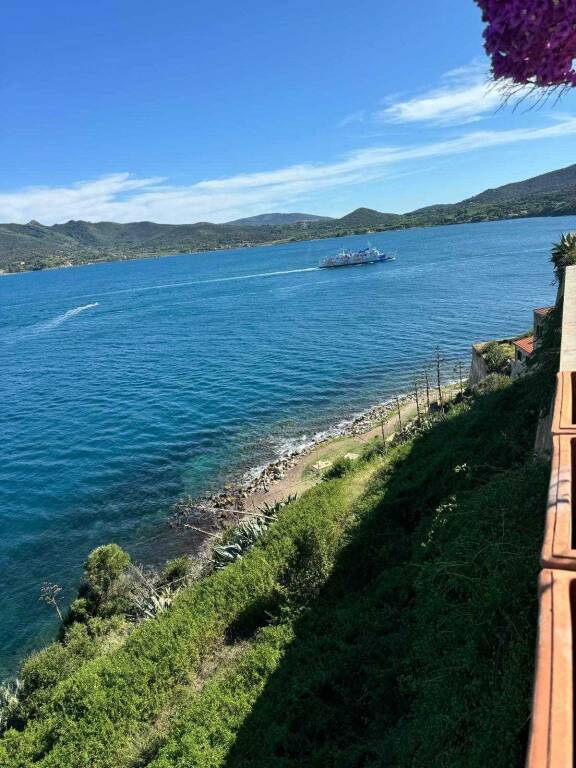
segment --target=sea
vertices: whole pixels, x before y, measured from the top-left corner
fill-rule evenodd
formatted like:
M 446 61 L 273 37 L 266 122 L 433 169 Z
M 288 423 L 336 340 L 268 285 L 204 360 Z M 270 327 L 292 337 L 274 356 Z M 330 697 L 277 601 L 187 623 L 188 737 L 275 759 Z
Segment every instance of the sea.
M 157 564 L 188 549 L 190 542 L 169 524 L 170 507 L 184 495 L 203 495 L 334 428 L 371 406 L 408 390 L 440 350 L 446 380 L 455 378 L 459 362 L 468 370 L 471 343 L 526 332 L 532 325 L 532 309 L 552 303 L 555 295 L 549 249 L 564 230 L 576 229 L 576 217 L 530 219 L 418 229 L 298 243 L 100 264 L 0 277 L 0 678 L 14 675 L 23 657 L 57 637 L 57 616 L 39 597 L 44 582 L 61 585 L 63 605 L 74 598 L 86 556 L 95 546 L 116 541 L 139 563 Z M 397 256 L 394 262 L 329 270 L 317 268 L 319 260 L 344 248 L 362 248 L 369 244 Z

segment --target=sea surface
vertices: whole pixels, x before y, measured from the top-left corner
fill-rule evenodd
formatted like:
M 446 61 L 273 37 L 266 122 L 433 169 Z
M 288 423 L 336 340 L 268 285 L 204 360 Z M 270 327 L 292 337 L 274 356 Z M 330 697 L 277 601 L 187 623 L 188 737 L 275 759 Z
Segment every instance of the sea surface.
M 443 350 L 446 378 L 454 378 L 453 365 L 460 359 L 468 366 L 470 343 L 523 332 L 532 326 L 531 308 L 551 303 L 555 294 L 548 251 L 562 231 L 576 228 L 573 216 L 420 229 L 370 235 L 372 245 L 397 254 L 396 262 L 344 269 L 317 270 L 318 259 L 343 247 L 364 247 L 365 236 L 105 264 L 1 277 L 0 286 L 0 676 L 13 674 L 21 657 L 54 637 L 57 627 L 53 612 L 37 598 L 44 581 L 62 584 L 64 601 L 72 599 L 86 554 L 94 547 L 114 540 L 142 562 L 158 562 L 185 549 L 188 543 L 167 525 L 168 508 L 182 495 L 205 493 L 341 421 L 410 387 L 412 377 L 431 361 L 436 344 Z

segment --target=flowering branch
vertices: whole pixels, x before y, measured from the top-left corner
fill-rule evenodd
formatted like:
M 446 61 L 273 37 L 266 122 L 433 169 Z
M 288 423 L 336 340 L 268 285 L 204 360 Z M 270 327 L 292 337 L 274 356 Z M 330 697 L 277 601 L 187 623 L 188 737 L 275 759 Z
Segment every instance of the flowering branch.
M 497 80 L 510 80 L 517 84 L 539 87 L 576 87 L 576 71 L 574 67 L 576 56 L 576 0 L 476 0 L 483 13 L 483 20 L 487 25 L 484 34 L 485 48 L 492 61 L 492 73 Z

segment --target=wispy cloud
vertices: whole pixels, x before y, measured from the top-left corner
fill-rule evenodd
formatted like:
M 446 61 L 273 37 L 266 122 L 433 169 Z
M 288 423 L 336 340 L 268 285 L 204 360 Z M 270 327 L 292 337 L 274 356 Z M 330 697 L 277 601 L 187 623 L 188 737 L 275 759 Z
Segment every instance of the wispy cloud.
M 365 121 L 366 117 L 366 110 L 358 110 L 358 111 L 350 113 L 343 118 L 338 122 L 337 127 L 345 127 L 357 123 L 361 123 Z
M 382 146 L 358 150 L 333 163 L 301 164 L 274 170 L 201 181 L 190 185 L 175 186 L 160 178 L 136 178 L 127 173 L 111 174 L 95 180 L 83 181 L 64 187 L 36 187 L 0 194 L 0 221 L 25 222 L 34 218 L 46 223 L 62 222 L 72 218 L 94 221 L 106 220 L 123 222 L 147 220 L 170 223 L 188 223 L 196 221 L 223 221 L 281 208 L 285 209 L 312 200 L 319 193 L 387 178 L 398 173 L 399 167 L 412 161 L 457 155 L 493 147 L 558 138 L 576 134 L 576 117 L 564 117 L 549 126 L 498 131 L 473 131 L 454 139 L 406 146 Z
M 396 123 L 430 123 L 438 125 L 454 125 L 475 122 L 496 112 L 503 102 L 502 86 L 496 87 L 478 62 L 471 65 L 453 70 L 444 75 L 442 84 L 438 87 L 404 100 L 398 99 L 391 100 L 386 108 L 374 113 L 374 118 L 385 122 Z M 514 103 L 529 92 L 516 89 L 512 99 Z

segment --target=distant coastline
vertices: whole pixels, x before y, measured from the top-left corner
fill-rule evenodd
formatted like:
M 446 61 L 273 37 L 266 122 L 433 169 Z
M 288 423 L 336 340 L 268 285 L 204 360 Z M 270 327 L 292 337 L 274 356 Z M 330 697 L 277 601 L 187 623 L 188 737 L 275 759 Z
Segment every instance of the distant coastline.
M 124 254 L 112 254 L 98 258 L 79 261 L 75 263 L 68 261 L 61 263 L 44 265 L 29 269 L 24 268 L 18 269 L 6 269 L 0 268 L 0 277 L 23 274 L 88 266 L 98 264 L 145 260 L 187 255 L 196 255 L 221 251 L 248 249 L 303 242 L 312 242 L 354 236 L 377 234 L 385 232 L 396 232 L 409 229 L 420 229 L 504 221 L 543 218 L 556 218 L 576 215 L 576 208 L 568 212 L 545 213 L 539 214 L 512 214 L 490 218 L 477 219 L 472 217 L 468 220 L 456 221 L 443 221 L 432 223 L 422 223 L 402 226 L 376 227 L 322 234 L 318 233 L 314 236 L 291 237 L 259 242 L 238 244 L 234 243 L 218 246 L 193 248 L 177 251 L 171 249 L 146 253 Z
M 475 196 L 457 203 L 431 205 L 405 214 L 387 213 L 367 208 L 359 208 L 339 218 L 320 217 L 310 214 L 267 214 L 220 224 L 201 222 L 190 224 L 159 224 L 148 221 L 127 223 L 75 221 L 46 226 L 34 220 L 24 224 L 0 224 L 0 275 L 97 263 L 275 245 L 417 228 L 520 219 L 576 215 L 576 164 L 568 167 L 526 180 L 487 190 Z
M 244 248 L 250 248 L 266 247 L 294 242 L 301 242 L 305 240 L 311 240 L 330 239 L 331 235 L 325 237 L 281 240 L 251 244 L 235 245 L 188 250 L 177 252 L 170 250 L 163 252 L 153 252 L 148 254 L 124 255 L 115 255 L 98 259 L 88 260 L 75 263 L 69 262 L 30 269 L 6 270 L 0 268 L 0 277 L 41 272 L 76 268 L 90 266 L 97 264 L 113 263 L 156 259 L 187 255 L 198 255 L 204 253 L 233 250 Z

